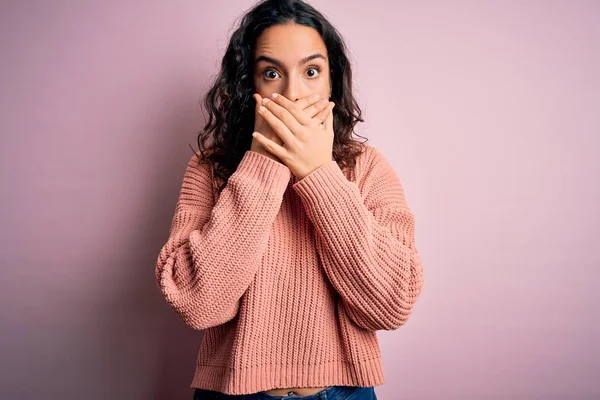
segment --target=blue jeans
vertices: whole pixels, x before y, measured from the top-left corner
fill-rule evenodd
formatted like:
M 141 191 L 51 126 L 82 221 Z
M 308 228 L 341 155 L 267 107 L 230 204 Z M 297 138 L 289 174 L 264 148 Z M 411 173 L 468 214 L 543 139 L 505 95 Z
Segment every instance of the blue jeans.
M 265 391 L 252 394 L 240 395 L 229 395 L 215 391 L 197 388 L 195 390 L 193 400 L 284 400 L 300 399 L 305 400 L 377 400 L 373 387 L 339 386 L 330 386 L 321 391 L 311 395 L 302 396 L 296 395 L 287 395 L 281 396 L 268 394 Z

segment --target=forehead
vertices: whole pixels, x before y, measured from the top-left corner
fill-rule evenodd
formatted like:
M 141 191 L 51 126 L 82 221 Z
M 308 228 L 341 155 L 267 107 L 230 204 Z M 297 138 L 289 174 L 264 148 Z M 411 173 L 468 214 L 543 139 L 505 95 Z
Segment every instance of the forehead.
M 302 25 L 289 23 L 290 24 L 275 25 L 265 29 L 257 39 L 254 58 L 263 55 L 271 56 L 280 60 L 286 63 L 294 64 L 302 58 L 318 52 L 327 57 L 327 50 L 325 44 L 317 31 L 313 28 Z

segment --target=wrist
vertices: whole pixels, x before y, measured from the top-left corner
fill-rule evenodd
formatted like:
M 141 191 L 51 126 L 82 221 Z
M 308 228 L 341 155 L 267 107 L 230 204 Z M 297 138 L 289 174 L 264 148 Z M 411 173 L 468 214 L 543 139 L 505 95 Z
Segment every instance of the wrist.
M 248 151 L 253 151 L 262 155 L 270 158 L 276 161 L 281 163 L 281 160 L 277 157 L 265 149 L 261 147 L 254 147 L 254 146 Z

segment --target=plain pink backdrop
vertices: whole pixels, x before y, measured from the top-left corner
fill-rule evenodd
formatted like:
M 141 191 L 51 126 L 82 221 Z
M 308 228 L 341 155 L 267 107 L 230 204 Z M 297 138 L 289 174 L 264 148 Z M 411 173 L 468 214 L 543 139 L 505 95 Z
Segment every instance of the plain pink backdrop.
M 398 171 L 417 222 L 417 242 L 425 268 L 425 287 L 409 322 L 397 331 L 379 331 L 387 383 L 376 388 L 379 399 L 600 399 L 599 371 L 600 201 L 600 1 L 368 1 L 316 0 L 311 3 L 328 16 L 348 42 L 355 69 L 356 92 L 366 120 L 357 130 L 383 151 Z M 190 383 L 201 334 L 184 326 L 161 298 L 154 282 L 154 263 L 167 236 L 186 163 L 204 120 L 198 105 L 218 67 L 235 19 L 253 4 L 249 1 L 5 1 L 0 6 L 0 54 L 1 280 L 0 399 L 191 399 Z

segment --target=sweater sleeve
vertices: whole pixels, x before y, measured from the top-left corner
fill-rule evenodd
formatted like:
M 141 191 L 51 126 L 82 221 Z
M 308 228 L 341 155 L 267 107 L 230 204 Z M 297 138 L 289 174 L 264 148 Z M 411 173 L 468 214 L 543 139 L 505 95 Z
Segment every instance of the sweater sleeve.
M 364 329 L 373 330 L 395 330 L 407 321 L 423 286 L 423 269 L 415 243 L 415 219 L 407 204 L 402 186 L 397 175 L 383 155 L 372 146 L 363 161 L 365 170 L 361 179 L 362 192 L 357 183 L 348 180 L 334 160 L 323 165 L 294 184 L 293 188 L 301 198 L 306 211 L 314 226 L 317 249 L 327 276 L 341 297 L 341 302 L 351 320 Z
M 194 154 L 186 169 L 167 241 L 160 251 L 155 270 L 157 284 L 164 298 L 188 326 L 200 330 L 225 323 L 235 317 L 239 309 L 240 299 L 253 280 L 268 241 L 271 226 L 278 212 L 291 175 L 287 166 L 254 151 L 247 151 L 215 203 L 213 197 L 210 169 L 208 164 L 199 164 Z

